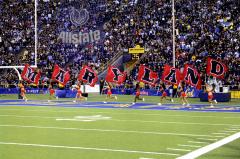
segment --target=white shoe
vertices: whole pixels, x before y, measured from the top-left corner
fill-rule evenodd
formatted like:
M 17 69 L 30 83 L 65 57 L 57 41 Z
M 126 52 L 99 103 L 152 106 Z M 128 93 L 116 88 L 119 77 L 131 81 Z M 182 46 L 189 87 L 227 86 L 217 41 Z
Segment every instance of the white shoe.
M 76 100 L 72 101 L 75 103 L 76 103 Z
M 134 104 L 135 104 L 135 102 L 131 103 Z
M 113 97 L 115 98 L 115 100 L 119 99 L 116 97 L 118 96 Z
M 29 101 L 27 100 L 29 99 L 25 99 L 25 102 Z
M 50 102 L 50 100 L 47 101 Z
M 185 106 L 185 103 L 181 104 L 184 106 Z
M 85 99 L 86 102 L 88 100 L 86 96 Z
M 58 99 L 58 97 L 56 96 L 57 101 Z
M 218 103 L 217 100 L 212 100 L 217 104 Z
M 104 101 L 103 103 L 107 104 L 105 103 L 108 103 Z
M 187 103 L 187 107 L 191 106 L 189 105 L 191 104 Z
M 143 97 L 142 99 L 143 103 L 145 100 Z
M 163 105 L 160 103 L 158 103 L 158 105 Z
M 171 102 L 174 102 L 173 98 L 172 100 L 171 98 Z

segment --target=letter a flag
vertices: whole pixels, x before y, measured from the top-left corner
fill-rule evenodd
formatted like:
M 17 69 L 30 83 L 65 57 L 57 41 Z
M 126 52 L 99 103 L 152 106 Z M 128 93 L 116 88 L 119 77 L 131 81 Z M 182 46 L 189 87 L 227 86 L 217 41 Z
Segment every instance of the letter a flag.
M 158 75 L 157 73 L 153 71 L 149 68 L 143 65 L 140 65 L 138 75 L 138 81 L 146 83 L 151 85 L 155 85 L 155 84 L 158 79 Z
M 177 84 L 177 86 L 180 82 L 181 80 L 181 74 L 180 70 L 175 68 L 168 65 L 165 65 L 164 67 L 164 71 L 162 76 L 162 80 L 165 82 L 170 82 L 168 83 Z
M 85 82 L 83 83 L 88 83 L 91 87 L 95 87 L 94 86 L 98 80 L 98 76 L 96 72 L 89 67 L 85 65 L 81 71 L 80 72 L 78 78 L 78 80 Z
M 38 71 L 35 69 L 30 67 L 29 64 L 25 64 L 25 66 L 22 73 L 21 74 L 22 79 L 28 82 L 29 83 L 35 83 L 33 84 L 38 85 L 40 77 L 41 77 L 41 75 L 40 71 Z
M 106 77 L 106 81 L 109 82 L 114 82 L 120 84 L 124 82 L 126 78 L 126 72 L 122 72 L 117 68 L 113 66 L 109 66 L 108 69 L 108 71 Z
M 50 79 L 55 80 L 62 85 L 65 86 L 68 81 L 70 80 L 70 76 L 69 71 L 66 71 L 61 68 L 56 64 L 55 63 L 54 69 L 52 74 L 52 78 Z
M 217 78 L 223 79 L 224 78 L 224 74 L 228 71 L 228 67 L 223 63 L 220 61 L 213 59 L 209 57 L 208 56 L 207 62 L 207 66 L 206 71 L 207 75 L 216 77 Z

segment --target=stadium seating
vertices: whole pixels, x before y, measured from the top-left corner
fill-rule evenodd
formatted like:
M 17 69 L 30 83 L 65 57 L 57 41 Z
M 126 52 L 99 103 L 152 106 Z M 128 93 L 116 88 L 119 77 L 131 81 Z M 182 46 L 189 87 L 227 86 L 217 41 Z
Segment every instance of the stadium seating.
M 146 55 L 139 60 L 138 64 L 143 63 L 149 66 L 160 74 L 165 63 L 172 64 L 172 41 L 171 2 L 164 0 L 133 0 L 125 1 L 121 0 L 113 1 L 97 0 L 83 1 L 66 1 L 58 2 L 45 0 L 38 4 L 38 67 L 42 70 L 43 74 L 42 79 L 48 80 L 51 76 L 52 69 L 55 63 L 71 70 L 73 84 L 75 82 L 78 72 L 84 64 L 91 65 L 95 70 L 101 67 L 108 61 L 114 57 L 115 53 L 121 51 L 126 53 L 129 48 L 139 44 L 147 49 Z M 211 1 L 191 0 L 187 1 L 181 0 L 176 0 L 176 27 L 177 31 L 176 42 L 176 61 L 177 67 L 182 68 L 185 63 L 193 64 L 202 74 L 203 81 L 205 81 L 205 65 L 206 57 L 209 56 L 222 60 L 229 65 L 229 71 L 226 77 L 223 81 L 223 85 L 239 86 L 240 76 L 240 60 L 239 56 L 240 52 L 240 22 L 239 15 L 240 5 L 238 1 L 232 0 L 215 0 Z M 0 11 L 3 16 L 0 20 L 0 56 L 1 58 L 0 65 L 22 65 L 26 63 L 34 64 L 34 2 L 27 0 L 25 1 L 18 1 L 13 3 L 8 1 L 0 1 Z M 65 44 L 58 38 L 61 31 L 87 32 L 97 29 L 101 29 L 101 40 L 83 45 L 70 44 Z M 69 20 L 72 6 L 80 12 L 83 8 L 87 10 L 89 14 L 89 18 L 88 22 L 81 26 L 75 26 Z M 14 71 L 4 70 L 0 70 L 3 75 L 0 80 L 2 85 L 17 83 L 18 79 Z M 137 65 L 130 73 L 126 82 L 126 86 L 132 85 L 136 79 Z

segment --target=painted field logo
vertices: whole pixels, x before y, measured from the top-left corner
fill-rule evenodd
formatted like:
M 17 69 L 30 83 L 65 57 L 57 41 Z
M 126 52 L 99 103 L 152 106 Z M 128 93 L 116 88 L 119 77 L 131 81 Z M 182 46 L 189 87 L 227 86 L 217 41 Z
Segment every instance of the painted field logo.
M 111 119 L 111 117 L 107 117 L 100 115 L 95 115 L 91 116 L 76 116 L 73 118 L 59 118 L 55 120 L 60 121 L 75 121 L 88 122 L 102 120 L 107 120 Z

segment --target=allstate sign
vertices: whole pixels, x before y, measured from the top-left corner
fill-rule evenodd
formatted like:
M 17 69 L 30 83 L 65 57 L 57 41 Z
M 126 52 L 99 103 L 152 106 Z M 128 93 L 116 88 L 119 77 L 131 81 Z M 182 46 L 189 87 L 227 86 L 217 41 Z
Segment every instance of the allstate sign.
M 71 6 L 67 9 L 63 9 L 60 14 L 62 16 L 64 16 L 63 24 L 59 35 L 58 36 L 58 41 L 59 39 L 62 43 L 69 44 L 73 44 L 84 45 L 88 43 L 94 43 L 98 42 L 101 38 L 101 32 L 99 29 L 100 27 L 95 26 L 91 26 L 93 20 L 94 19 L 90 17 L 95 17 L 85 8 L 76 8 Z M 69 27 L 70 22 L 72 27 Z M 94 31 L 93 28 L 97 28 Z

